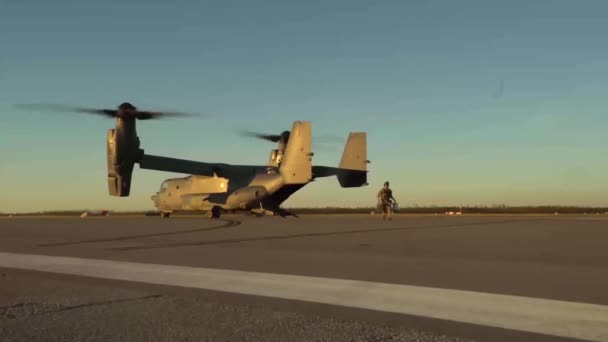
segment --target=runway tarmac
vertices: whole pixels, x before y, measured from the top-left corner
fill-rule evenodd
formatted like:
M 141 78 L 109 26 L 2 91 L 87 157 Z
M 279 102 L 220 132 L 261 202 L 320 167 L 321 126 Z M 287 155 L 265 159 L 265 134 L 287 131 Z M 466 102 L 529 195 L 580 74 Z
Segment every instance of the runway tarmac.
M 163 219 L 156 217 L 24 218 L 0 218 L 0 341 L 93 340 L 118 340 L 215 341 L 222 340 L 277 341 L 293 340 L 360 341 L 404 340 L 419 341 L 608 340 L 608 216 L 522 215 L 448 216 L 402 215 L 387 223 L 372 215 L 305 215 L 299 218 L 228 216 L 221 220 L 182 216 Z

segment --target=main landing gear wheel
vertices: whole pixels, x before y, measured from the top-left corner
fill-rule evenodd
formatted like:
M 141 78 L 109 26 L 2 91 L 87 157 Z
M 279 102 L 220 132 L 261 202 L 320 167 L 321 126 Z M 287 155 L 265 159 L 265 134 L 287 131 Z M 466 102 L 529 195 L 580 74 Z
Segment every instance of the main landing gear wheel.
M 170 212 L 160 212 L 161 219 L 162 218 L 169 218 L 170 216 Z
M 210 216 L 211 218 L 216 219 L 220 218 L 221 214 L 221 208 L 219 206 L 215 206 L 211 209 Z

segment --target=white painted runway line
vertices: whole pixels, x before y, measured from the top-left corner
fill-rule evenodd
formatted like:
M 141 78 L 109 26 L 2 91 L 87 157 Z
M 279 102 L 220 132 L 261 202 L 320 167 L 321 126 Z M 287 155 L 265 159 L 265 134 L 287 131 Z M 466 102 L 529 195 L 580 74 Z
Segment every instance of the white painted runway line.
M 0 267 L 40 271 L 74 275 L 221 291 L 226 292 L 305 301 L 426 317 L 565 337 L 608 342 L 608 306 L 467 291 L 361 281 L 204 268 L 127 262 L 68 257 L 7 253 L 0 252 Z

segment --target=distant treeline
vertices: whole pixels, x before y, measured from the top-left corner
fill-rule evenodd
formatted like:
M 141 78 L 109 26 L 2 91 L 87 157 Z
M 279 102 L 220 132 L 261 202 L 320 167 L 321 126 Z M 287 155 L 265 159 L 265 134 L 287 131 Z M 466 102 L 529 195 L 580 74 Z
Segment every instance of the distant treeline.
M 101 213 L 96 211 L 78 210 L 65 210 L 63 211 L 43 211 L 35 212 L 13 213 L 0 213 L 0 216 L 80 216 L 86 212 L 90 216 L 105 216 Z M 158 213 L 154 211 L 112 211 L 110 210 L 107 214 L 114 216 L 118 216 L 122 215 L 126 216 L 139 215 L 149 215 L 154 216 Z
M 456 213 L 460 212 L 463 214 L 552 214 L 556 213 L 563 214 L 601 214 L 608 213 L 608 207 L 585 207 L 563 206 L 520 206 L 516 207 L 500 206 L 477 206 L 473 207 L 437 206 L 431 207 L 405 207 L 399 208 L 398 213 L 411 214 L 437 214 Z M 288 209 L 294 212 L 302 214 L 326 214 L 354 213 L 369 214 L 372 212 L 378 213 L 381 211 L 375 208 L 296 208 Z
M 463 214 L 574 214 L 608 214 L 608 207 L 587 207 L 565 206 L 507 206 L 499 205 L 497 206 L 468 206 L 464 207 L 452 206 L 407 207 L 399 208 L 398 213 L 409 214 L 442 214 L 451 213 L 455 214 L 459 212 Z M 295 208 L 288 208 L 289 211 L 298 214 L 362 214 L 379 213 L 378 208 L 374 207 L 344 208 L 336 207 L 314 208 Z M 46 211 L 14 214 L 0 213 L 0 216 L 80 216 L 87 210 L 70 210 L 68 211 Z M 138 215 L 155 216 L 159 214 L 155 211 L 110 211 L 110 215 L 114 216 L 129 215 Z M 183 214 L 194 215 L 206 215 L 206 212 L 182 212 Z M 89 215 L 94 216 L 101 216 L 99 211 L 88 211 Z

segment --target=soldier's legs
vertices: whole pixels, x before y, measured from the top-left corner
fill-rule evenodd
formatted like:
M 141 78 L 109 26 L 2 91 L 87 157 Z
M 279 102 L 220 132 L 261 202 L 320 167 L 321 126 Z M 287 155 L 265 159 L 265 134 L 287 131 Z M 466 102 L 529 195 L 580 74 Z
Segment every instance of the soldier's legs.
M 383 220 L 387 220 L 386 219 L 388 212 L 390 209 L 389 205 L 385 202 L 382 203 L 383 213 Z

